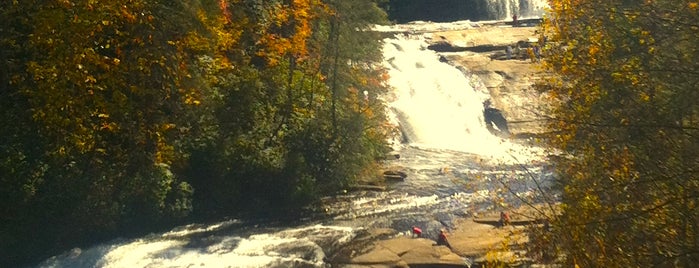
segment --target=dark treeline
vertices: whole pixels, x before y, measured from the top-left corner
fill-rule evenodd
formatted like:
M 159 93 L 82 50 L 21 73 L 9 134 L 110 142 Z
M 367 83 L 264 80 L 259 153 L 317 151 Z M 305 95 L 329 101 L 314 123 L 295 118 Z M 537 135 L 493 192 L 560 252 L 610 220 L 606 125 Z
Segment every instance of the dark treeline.
M 389 19 L 401 23 L 405 23 L 418 20 L 440 22 L 445 22 L 463 20 L 470 20 L 474 21 L 498 19 L 489 11 L 488 0 L 387 0 L 382 5 L 383 9 L 386 10 Z
M 160 229 L 186 221 L 212 219 L 228 216 L 284 217 L 295 215 L 324 195 L 343 189 L 358 178 L 373 175 L 378 157 L 384 154 L 391 128 L 387 123 L 384 104 L 375 97 L 387 91 L 386 76 L 380 65 L 382 56 L 379 35 L 368 30 L 371 25 L 387 19 L 375 0 L 211 0 L 175 1 L 117 0 L 96 2 L 85 0 L 61 1 L 19 0 L 0 3 L 0 181 L 0 267 L 28 264 L 75 246 L 87 246 L 98 241 Z

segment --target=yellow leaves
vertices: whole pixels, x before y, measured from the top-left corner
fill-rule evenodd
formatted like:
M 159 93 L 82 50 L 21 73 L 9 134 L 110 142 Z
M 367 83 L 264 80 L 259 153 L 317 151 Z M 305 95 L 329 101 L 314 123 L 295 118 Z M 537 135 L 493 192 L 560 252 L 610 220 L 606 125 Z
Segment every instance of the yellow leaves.
M 114 122 L 105 122 L 101 124 L 100 130 L 114 131 L 118 130 L 118 125 Z
M 165 131 L 176 128 L 176 124 L 172 123 L 164 123 L 161 128 L 164 132 Z
M 588 49 L 588 53 L 593 57 L 600 51 L 600 47 L 596 45 L 591 45 Z
M 156 143 L 155 163 L 172 164 L 172 160 L 175 156 L 174 146 L 168 144 L 167 140 L 164 133 L 159 132 L 155 132 L 157 138 Z
M 697 2 L 689 2 L 687 5 L 689 9 L 694 10 L 692 11 L 696 11 L 698 9 L 699 5 L 699 3 Z
M 648 93 L 642 92 L 640 94 L 640 99 L 645 102 L 649 102 L 651 99 L 650 95 L 646 94 Z
M 137 17 L 132 12 L 134 11 L 129 10 L 125 4 L 120 10 L 120 13 L 123 18 L 127 21 L 131 23 L 135 23 L 137 21 Z
M 182 42 L 189 48 L 195 51 L 208 51 L 211 47 L 211 43 L 209 39 L 204 37 L 199 33 L 197 32 L 191 31 L 186 34 Z
M 235 31 L 227 30 L 225 31 L 221 29 L 217 29 L 216 28 L 215 33 L 217 35 L 218 47 L 222 50 L 230 49 L 236 45 L 240 36 L 243 32 L 236 30 Z
M 92 75 L 88 75 L 84 81 L 86 83 L 96 83 L 97 81 L 97 79 L 93 76 Z
M 195 95 L 195 93 L 189 92 L 191 93 L 187 93 L 184 98 L 184 103 L 190 105 L 194 105 L 196 106 L 201 104 L 201 102 Z
M 117 123 L 110 120 L 110 115 L 107 113 L 101 112 L 103 113 L 97 112 L 94 113 L 94 117 L 95 116 L 101 120 L 99 120 L 100 122 L 95 126 L 93 126 L 93 129 L 96 130 L 105 131 L 109 131 L 113 132 L 118 130 L 119 128 Z

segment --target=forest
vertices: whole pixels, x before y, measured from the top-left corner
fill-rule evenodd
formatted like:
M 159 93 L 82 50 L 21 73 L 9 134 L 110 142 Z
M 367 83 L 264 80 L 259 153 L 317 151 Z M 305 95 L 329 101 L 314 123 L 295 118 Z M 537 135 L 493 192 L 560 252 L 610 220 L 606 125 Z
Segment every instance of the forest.
M 544 69 L 553 75 L 536 85 L 538 89 L 547 93 L 551 105 L 548 142 L 554 152 L 562 152 L 553 161 L 556 167 L 561 195 L 560 211 L 552 220 L 552 232 L 543 234 L 541 238 L 549 256 L 559 255 L 566 267 L 695 267 L 699 260 L 699 64 L 699 2 L 690 0 L 631 1 L 627 0 L 551 0 L 549 12 L 542 27 L 542 39 L 545 35 L 548 41 L 544 50 Z
M 381 96 L 389 90 L 386 73 L 381 67 L 381 35 L 370 30 L 373 24 L 388 22 L 386 11 L 394 15 L 421 9 L 422 1 L 348 0 L 16 0 L 0 2 L 0 181 L 0 267 L 27 265 L 69 249 L 121 236 L 135 236 L 186 222 L 216 220 L 225 217 L 294 219 L 306 212 L 323 196 L 341 191 L 358 179 L 376 176 L 377 160 L 387 152 L 387 140 L 394 135 Z M 571 267 L 692 267 L 699 262 L 699 22 L 699 2 L 692 0 L 549 0 L 550 7 L 539 32 L 546 41 L 542 66 L 550 76 L 534 86 L 547 94 L 550 104 L 547 142 L 553 155 L 560 200 L 550 221 L 551 229 L 537 234 L 528 251 L 547 251 L 541 262 L 556 262 Z
M 294 218 L 325 195 L 340 191 L 359 178 L 376 175 L 377 159 L 386 153 L 388 139 L 395 131 L 386 118 L 386 107 L 379 97 L 387 91 L 386 75 L 381 66 L 381 36 L 369 29 L 372 25 L 386 22 L 386 15 L 375 0 L 119 0 L 105 1 L 83 0 L 16 0 L 0 2 L 0 133 L 0 266 L 9 267 L 31 263 L 66 250 L 119 236 L 136 235 L 189 221 L 215 220 L 223 217 Z

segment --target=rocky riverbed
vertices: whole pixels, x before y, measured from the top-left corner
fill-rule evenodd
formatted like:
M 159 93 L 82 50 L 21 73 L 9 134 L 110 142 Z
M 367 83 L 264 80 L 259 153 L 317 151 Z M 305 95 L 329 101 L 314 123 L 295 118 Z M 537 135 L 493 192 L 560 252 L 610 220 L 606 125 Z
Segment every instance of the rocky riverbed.
M 490 93 L 493 106 L 501 110 L 507 119 L 512 133 L 517 134 L 516 138 L 529 135 L 540 134 L 543 130 L 542 124 L 546 118 L 543 111 L 545 103 L 544 96 L 531 87 L 537 80 L 541 79 L 543 73 L 535 60 L 533 63 L 527 52 L 528 47 L 538 44 L 537 26 L 517 27 L 512 27 L 508 25 L 494 24 L 470 29 L 431 33 L 432 44 L 448 44 L 456 50 L 464 50 L 459 53 L 445 53 L 444 58 L 451 64 L 455 66 L 462 66 L 467 74 L 479 76 Z M 506 49 L 509 45 L 513 50 L 511 59 L 507 60 Z M 521 47 L 517 54 L 517 46 Z
M 543 125 L 545 118 L 542 107 L 545 102 L 543 95 L 531 88 L 534 82 L 542 77 L 536 60 L 532 60 L 526 52 L 527 47 L 537 42 L 536 26 L 513 27 L 502 23 L 474 25 L 466 29 L 423 32 L 431 48 L 439 52 L 441 60 L 459 68 L 468 76 L 478 76 L 490 94 L 492 106 L 500 110 L 508 121 L 511 139 L 530 144 L 537 144 L 536 137 L 544 131 Z M 454 227 L 447 230 L 451 248 L 436 245 L 435 237 L 416 238 L 404 230 L 382 229 L 366 230 L 345 247 L 336 252 L 328 261 L 338 267 L 480 267 L 483 263 L 497 261 L 517 265 L 527 261 L 522 245 L 528 241 L 525 232 L 525 226 L 542 217 L 533 209 L 524 207 L 510 209 L 512 221 L 522 223 L 503 227 L 496 226 L 495 222 L 499 219 L 499 211 L 476 212 L 464 212 L 464 217 L 455 221 Z M 515 52 L 509 59 L 505 49 L 509 46 L 514 49 L 519 45 L 522 52 L 519 57 Z

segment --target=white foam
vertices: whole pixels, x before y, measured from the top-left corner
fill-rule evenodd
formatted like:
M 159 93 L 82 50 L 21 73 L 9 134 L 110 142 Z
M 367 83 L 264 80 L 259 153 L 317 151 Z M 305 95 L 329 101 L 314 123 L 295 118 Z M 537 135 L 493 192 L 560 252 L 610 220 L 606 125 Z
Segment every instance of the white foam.
M 351 240 L 355 234 L 354 229 L 347 227 L 317 225 L 303 227 L 276 232 L 253 235 L 245 238 L 235 235 L 221 236 L 212 234 L 199 236 L 205 229 L 216 229 L 227 224 L 225 222 L 201 228 L 179 228 L 173 232 L 167 232 L 160 235 L 153 235 L 146 238 L 97 246 L 84 251 L 75 250 L 76 253 L 51 258 L 38 267 L 107 267 L 111 268 L 132 267 L 260 267 L 297 265 L 323 267 L 325 254 L 321 244 L 338 246 Z M 175 232 L 179 236 L 172 236 Z
M 439 55 L 435 52 L 427 49 L 427 43 L 424 37 L 417 38 L 398 35 L 394 38 L 385 39 L 384 54 L 385 60 L 384 64 L 388 69 L 390 78 L 389 83 L 394 89 L 395 99 L 391 104 L 402 127 L 412 146 L 430 148 L 457 150 L 480 155 L 500 163 L 527 161 L 534 155 L 540 155 L 539 149 L 515 144 L 495 136 L 488 131 L 483 120 L 483 102 L 489 98 L 489 94 L 477 76 L 468 76 L 453 66 L 439 61 Z

